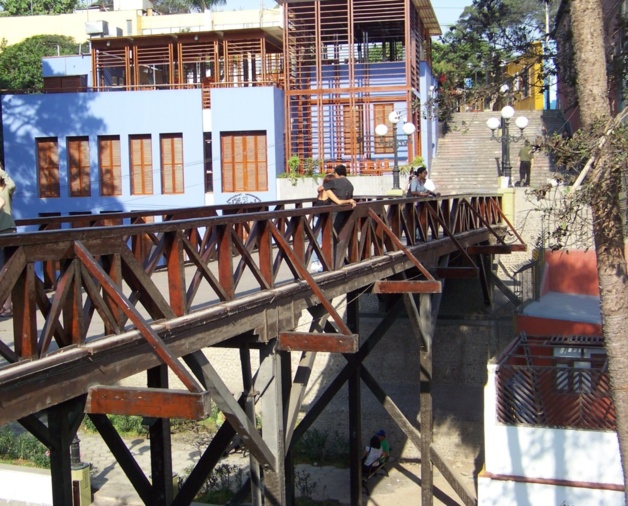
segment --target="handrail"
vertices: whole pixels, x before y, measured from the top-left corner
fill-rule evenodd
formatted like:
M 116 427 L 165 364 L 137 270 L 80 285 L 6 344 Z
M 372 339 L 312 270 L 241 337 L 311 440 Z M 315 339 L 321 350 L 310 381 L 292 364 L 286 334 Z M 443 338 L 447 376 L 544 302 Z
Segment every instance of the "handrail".
M 165 222 L 66 228 L 84 217 L 44 218 L 42 225 L 56 228 L 0 236 L 0 245 L 8 258 L 0 273 L 0 301 L 12 296 L 14 310 L 12 341 L 0 340 L 0 388 L 4 396 L 0 409 L 0 422 L 16 414 L 22 396 L 31 395 L 33 409 L 41 409 L 40 403 L 80 395 L 90 374 L 105 375 L 109 383 L 157 365 L 158 355 L 170 364 L 175 358 L 253 330 L 271 326 L 271 332 L 294 329 L 293 315 L 320 301 L 332 313 L 331 298 L 346 293 L 347 283 L 363 287 L 406 270 L 419 281 L 430 273 L 415 267 L 425 253 L 426 258 L 447 254 L 469 245 L 487 244 L 497 231 L 506 232 L 498 196 L 455 196 L 430 199 L 380 198 L 365 199 L 356 206 L 306 207 L 307 201 L 292 201 L 290 210 L 281 202 L 220 208 L 201 208 L 160 211 Z M 7 391 L 3 385 L 19 383 L 25 367 L 33 371 L 52 367 L 63 377 L 66 366 L 74 381 L 53 394 L 24 387 Z M 315 252 L 326 272 L 312 275 L 307 269 Z M 157 212 L 120 214 L 136 223 Z M 336 216 L 345 217 L 344 225 L 334 228 Z

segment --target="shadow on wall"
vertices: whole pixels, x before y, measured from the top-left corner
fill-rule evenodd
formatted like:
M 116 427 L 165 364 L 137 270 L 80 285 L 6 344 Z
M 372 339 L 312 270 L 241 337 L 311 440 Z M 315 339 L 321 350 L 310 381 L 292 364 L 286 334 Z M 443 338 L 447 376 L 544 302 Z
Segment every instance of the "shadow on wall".
M 585 250 L 579 250 L 545 251 L 545 268 L 543 274 L 542 293 L 553 292 L 596 296 L 600 296 L 597 269 L 597 262 L 595 250 Z
M 94 195 L 93 179 L 97 176 L 98 168 L 94 167 L 95 153 L 90 154 L 91 162 L 90 173 L 92 181 L 90 197 L 69 198 L 71 181 L 67 169 L 68 154 L 65 148 L 65 138 L 74 136 L 89 137 L 106 134 L 106 125 L 103 119 L 86 113 L 90 109 L 90 105 L 96 94 L 84 93 L 53 95 L 7 95 L 2 98 L 3 140 L 5 169 L 16 182 L 17 188 L 14 198 L 14 214 L 16 218 L 35 217 L 38 209 L 45 211 L 40 196 L 36 138 L 55 138 L 59 139 L 59 180 L 60 198 L 47 199 L 51 202 L 63 203 L 64 212 L 88 211 L 95 207 L 104 207 L 113 210 L 122 209 L 117 197 L 101 197 L 99 192 Z

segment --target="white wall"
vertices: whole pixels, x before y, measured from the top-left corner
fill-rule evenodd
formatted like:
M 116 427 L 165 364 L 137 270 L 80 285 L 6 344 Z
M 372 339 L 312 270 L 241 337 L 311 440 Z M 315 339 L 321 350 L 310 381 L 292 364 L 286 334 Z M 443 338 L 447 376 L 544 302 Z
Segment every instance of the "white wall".
M 624 493 L 619 491 L 568 487 L 545 484 L 496 480 L 484 477 L 481 474 L 478 478 L 478 506 L 485 506 L 608 506 L 624 506 Z
M 44 469 L 26 468 L 12 465 L 0 464 L 0 504 L 27 505 L 52 505 L 52 484 L 50 471 Z
M 299 178 L 294 186 L 288 178 L 277 178 L 277 199 L 281 200 L 311 198 L 317 197 L 317 187 L 322 184 L 323 177 L 313 178 Z M 354 196 L 386 196 L 388 191 L 392 189 L 392 174 L 388 174 L 381 176 L 349 176 L 348 178 L 354 186 Z M 407 182 L 407 178 L 402 176 L 400 179 L 400 188 L 405 189 Z
M 488 377 L 484 398 L 485 472 L 490 475 L 510 476 L 532 480 L 559 480 L 589 484 L 589 488 L 565 487 L 565 499 L 555 500 L 562 488 L 554 485 L 516 484 L 512 481 L 483 479 L 478 492 L 479 504 L 510 504 L 502 502 L 494 502 L 497 498 L 512 495 L 514 491 L 526 497 L 511 504 L 559 504 L 565 500 L 567 505 L 615 504 L 615 502 L 595 502 L 599 493 L 605 496 L 611 492 L 592 489 L 591 484 L 623 486 L 623 477 L 617 435 L 611 431 L 596 431 L 507 425 L 497 422 L 495 373 L 497 365 L 488 364 Z M 534 494 L 541 494 L 545 499 L 537 502 L 530 500 Z M 624 502 L 624 494 L 613 492 L 611 496 L 621 495 L 620 505 Z M 585 489 L 588 499 L 582 499 Z

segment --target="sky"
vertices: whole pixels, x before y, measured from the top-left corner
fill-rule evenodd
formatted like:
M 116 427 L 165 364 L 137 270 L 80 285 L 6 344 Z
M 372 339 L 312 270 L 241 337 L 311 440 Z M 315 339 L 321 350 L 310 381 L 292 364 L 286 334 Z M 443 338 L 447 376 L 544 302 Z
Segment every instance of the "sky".
M 432 4 L 437 18 L 441 26 L 441 30 L 443 34 L 455 23 L 465 7 L 472 4 L 472 0 L 432 0 Z M 231 9 L 235 10 L 246 9 L 258 9 L 262 6 L 265 8 L 273 8 L 276 4 L 274 0 L 226 0 L 226 5 L 219 7 L 220 10 Z

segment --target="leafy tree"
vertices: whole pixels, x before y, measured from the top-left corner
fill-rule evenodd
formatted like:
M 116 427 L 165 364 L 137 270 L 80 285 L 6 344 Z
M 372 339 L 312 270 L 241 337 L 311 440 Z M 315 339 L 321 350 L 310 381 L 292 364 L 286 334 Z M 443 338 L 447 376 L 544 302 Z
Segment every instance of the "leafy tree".
M 226 0 L 154 0 L 154 9 L 161 14 L 172 14 L 198 12 L 203 12 L 214 6 L 223 5 L 227 4 Z
M 72 37 L 57 35 L 37 35 L 14 45 L 4 46 L 0 45 L 0 88 L 38 92 L 43 89 L 42 65 L 42 58 L 48 56 L 77 54 L 78 46 Z
M 80 4 L 79 0 L 0 0 L 0 9 L 3 15 L 12 16 L 21 16 L 71 13 Z
M 439 91 L 438 107 L 441 119 L 446 119 L 456 107 L 463 93 L 467 103 L 478 103 L 492 106 L 500 96 L 500 89 L 504 82 L 504 68 L 505 64 L 516 59 L 538 61 L 538 56 L 534 53 L 532 44 L 544 38 L 546 34 L 546 9 L 553 21 L 558 0 L 474 0 L 472 5 L 466 8 L 454 27 L 443 36 L 440 43 L 435 43 L 433 47 L 433 66 L 435 74 L 441 77 L 441 85 Z M 544 59 L 551 60 L 553 55 L 546 46 Z M 472 79 L 472 88 L 465 89 L 465 78 Z

